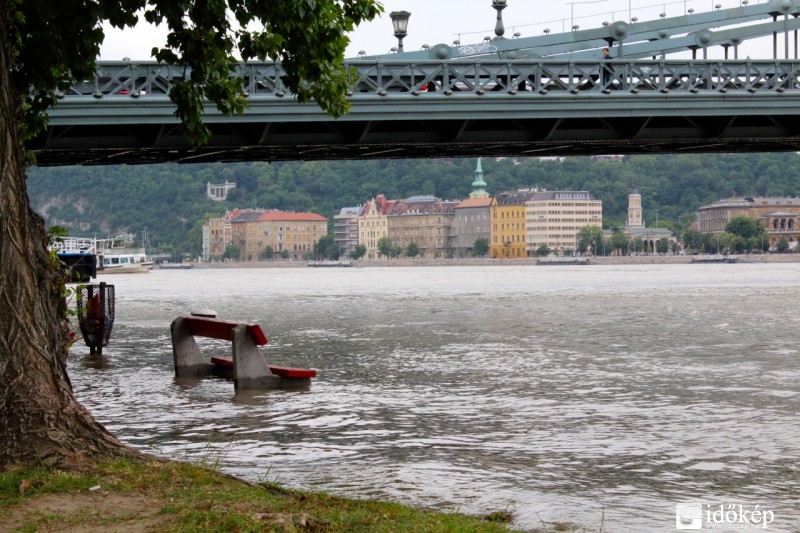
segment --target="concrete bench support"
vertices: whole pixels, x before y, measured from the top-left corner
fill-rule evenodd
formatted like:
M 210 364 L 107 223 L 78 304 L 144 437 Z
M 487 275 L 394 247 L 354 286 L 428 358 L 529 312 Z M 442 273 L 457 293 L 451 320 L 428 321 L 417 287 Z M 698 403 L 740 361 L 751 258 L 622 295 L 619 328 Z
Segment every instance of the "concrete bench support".
M 316 375 L 316 370 L 268 366 L 257 346 L 267 344 L 267 339 L 259 325 L 192 316 L 183 316 L 175 319 L 171 325 L 173 352 L 176 377 L 201 377 L 217 373 L 232 374 L 235 389 L 290 388 L 307 387 Z M 232 358 L 212 357 L 210 363 L 202 354 L 195 340 L 198 336 L 232 341 Z

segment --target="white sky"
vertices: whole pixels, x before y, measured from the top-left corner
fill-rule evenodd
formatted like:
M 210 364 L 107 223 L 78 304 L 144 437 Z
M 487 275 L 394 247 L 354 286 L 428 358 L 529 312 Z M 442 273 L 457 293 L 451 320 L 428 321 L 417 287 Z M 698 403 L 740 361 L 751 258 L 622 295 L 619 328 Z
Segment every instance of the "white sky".
M 390 48 L 396 45 L 389 13 L 393 11 L 404 10 L 411 12 L 407 36 L 404 41 L 405 51 L 419 50 L 422 45 L 449 44 L 460 38 L 462 44 L 481 42 L 485 36 L 494 36 L 496 13 L 490 0 L 383 0 L 384 14 L 373 22 L 362 24 L 352 35 L 347 57 L 356 57 L 360 49 L 371 55 L 388 53 Z M 680 16 L 690 7 L 697 12 L 710 11 L 718 3 L 724 8 L 738 7 L 741 0 L 676 0 L 659 2 L 652 0 L 587 0 L 571 2 L 560 0 L 508 0 L 503 19 L 507 38 L 518 32 L 523 36 L 541 35 L 546 27 L 554 33 L 568 30 L 576 23 L 583 29 L 598 27 L 605 21 L 629 20 L 630 15 L 643 20 L 657 19 L 663 11 L 669 16 Z M 151 47 L 163 45 L 165 31 L 142 24 L 140 27 L 122 32 L 108 27 L 100 59 L 115 60 L 128 57 L 134 60 L 149 60 Z M 771 57 L 771 39 L 756 44 L 746 43 L 740 47 L 739 57 L 766 58 Z M 763 3 L 769 0 L 750 0 L 751 4 Z M 711 53 L 709 57 L 722 57 L 721 50 L 719 55 Z M 784 46 L 779 45 L 780 54 Z

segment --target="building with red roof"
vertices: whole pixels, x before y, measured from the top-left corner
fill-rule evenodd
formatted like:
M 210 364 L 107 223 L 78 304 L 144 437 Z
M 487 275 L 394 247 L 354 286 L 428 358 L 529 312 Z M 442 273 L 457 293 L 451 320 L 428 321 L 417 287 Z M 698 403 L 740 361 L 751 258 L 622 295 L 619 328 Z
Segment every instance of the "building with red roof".
M 266 259 L 268 250 L 295 260 L 302 260 L 313 254 L 315 245 L 320 239 L 328 234 L 328 219 L 316 213 L 302 213 L 273 210 L 248 209 L 229 211 L 225 216 L 230 220 L 218 219 L 209 220 L 204 226 L 204 250 L 206 249 L 205 238 L 207 233 L 209 241 L 208 247 L 209 255 L 206 260 L 222 257 L 227 247 L 232 244 L 240 248 L 240 260 L 251 261 Z

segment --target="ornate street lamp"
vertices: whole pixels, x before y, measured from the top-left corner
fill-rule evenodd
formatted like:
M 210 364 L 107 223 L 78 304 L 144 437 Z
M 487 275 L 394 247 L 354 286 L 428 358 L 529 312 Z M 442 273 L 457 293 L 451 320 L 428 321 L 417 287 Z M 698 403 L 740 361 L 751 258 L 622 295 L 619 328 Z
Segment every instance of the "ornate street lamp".
M 507 7 L 507 0 L 492 0 L 492 6 L 497 12 L 497 18 L 495 30 L 496 37 L 500 38 L 504 35 L 505 31 L 502 18 L 502 10 Z
M 393 25 L 394 35 L 398 40 L 398 52 L 403 53 L 403 40 L 407 35 L 408 23 L 411 13 L 407 11 L 397 11 L 389 13 Z

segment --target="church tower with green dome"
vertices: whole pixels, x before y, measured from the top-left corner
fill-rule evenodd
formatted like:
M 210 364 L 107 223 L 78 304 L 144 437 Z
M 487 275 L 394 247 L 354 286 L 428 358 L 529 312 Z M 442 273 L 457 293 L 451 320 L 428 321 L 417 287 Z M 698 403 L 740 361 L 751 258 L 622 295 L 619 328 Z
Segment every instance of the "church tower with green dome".
M 477 164 L 475 172 L 476 177 L 472 184 L 473 190 L 469 196 L 471 199 L 478 198 L 489 198 L 489 194 L 486 192 L 485 188 L 487 185 L 483 177 L 483 172 L 481 162 L 481 158 L 479 158 Z

